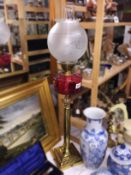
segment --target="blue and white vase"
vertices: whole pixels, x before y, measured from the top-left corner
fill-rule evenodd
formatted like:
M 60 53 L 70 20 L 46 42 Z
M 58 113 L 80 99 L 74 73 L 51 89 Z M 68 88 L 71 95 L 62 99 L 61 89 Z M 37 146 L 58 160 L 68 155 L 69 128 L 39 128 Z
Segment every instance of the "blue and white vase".
M 112 173 L 112 174 L 117 175 L 131 175 L 131 150 L 127 145 L 123 144 L 115 147 L 113 147 L 107 160 L 107 163 L 108 167 Z
M 83 112 L 87 119 L 87 125 L 81 134 L 80 144 L 81 152 L 85 166 L 88 168 L 94 169 L 99 167 L 101 164 L 105 156 L 106 150 L 107 149 L 108 135 L 107 131 L 103 128 L 102 123 L 103 118 L 107 115 L 106 114 L 104 110 L 100 108 L 94 107 L 88 107 L 90 108 L 86 108 Z

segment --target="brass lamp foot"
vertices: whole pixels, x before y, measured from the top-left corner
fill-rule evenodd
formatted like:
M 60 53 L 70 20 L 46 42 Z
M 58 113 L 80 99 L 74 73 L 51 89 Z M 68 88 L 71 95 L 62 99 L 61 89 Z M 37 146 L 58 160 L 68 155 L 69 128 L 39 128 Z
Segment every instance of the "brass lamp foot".
M 61 169 L 65 169 L 75 165 L 77 165 L 81 163 L 82 163 L 82 159 L 79 152 L 78 151 L 72 143 L 70 143 L 69 149 L 70 153 L 71 154 L 67 155 L 64 156 L 63 152 L 64 148 L 63 146 L 56 148 L 55 149 L 51 151 L 53 157 L 56 162 L 57 166 Z

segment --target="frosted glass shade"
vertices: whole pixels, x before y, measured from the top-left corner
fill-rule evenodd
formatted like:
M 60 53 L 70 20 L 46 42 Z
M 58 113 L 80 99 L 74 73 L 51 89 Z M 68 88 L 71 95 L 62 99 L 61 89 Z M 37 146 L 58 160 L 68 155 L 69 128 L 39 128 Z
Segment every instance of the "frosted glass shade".
M 62 62 L 70 63 L 71 62 L 77 62 L 77 61 L 85 52 L 87 48 L 87 36 L 85 31 L 80 25 L 78 20 L 66 19 L 65 20 L 61 20 L 59 21 L 53 26 L 48 35 L 48 46 L 49 50 L 54 57 L 61 63 Z
M 3 18 L 0 18 L 0 44 L 6 44 L 8 41 L 10 37 L 10 31 L 8 25 L 5 23 Z

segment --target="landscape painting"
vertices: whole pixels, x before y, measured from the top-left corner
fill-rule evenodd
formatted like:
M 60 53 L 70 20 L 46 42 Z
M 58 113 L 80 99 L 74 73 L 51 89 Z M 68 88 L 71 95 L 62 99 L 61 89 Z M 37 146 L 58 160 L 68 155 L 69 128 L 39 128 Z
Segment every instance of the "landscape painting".
M 38 95 L 33 95 L 20 100 L 11 105 L 6 107 L 6 108 L 0 110 L 0 166 L 4 165 L 7 162 L 14 157 L 16 157 L 20 152 L 24 151 L 28 147 L 36 142 L 46 135 L 46 127 L 44 124 L 44 117 L 42 111 L 40 102 L 39 97 Z

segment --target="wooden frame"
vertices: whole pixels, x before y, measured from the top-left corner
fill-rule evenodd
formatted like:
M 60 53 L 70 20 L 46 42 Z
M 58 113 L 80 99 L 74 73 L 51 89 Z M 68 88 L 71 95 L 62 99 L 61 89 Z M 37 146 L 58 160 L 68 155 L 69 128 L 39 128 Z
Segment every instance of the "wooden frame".
M 117 130 L 120 130 L 118 129 L 120 125 L 121 127 L 122 128 L 125 121 L 128 120 L 128 114 L 126 106 L 124 103 L 118 103 L 120 104 L 113 105 L 110 109 L 109 113 L 111 113 L 112 111 L 113 115 L 113 123 L 112 128 L 114 133 L 117 133 Z
M 122 103 L 118 104 L 117 104 L 111 107 L 110 112 L 117 112 L 117 110 L 120 110 L 120 114 L 124 113 L 123 114 L 123 119 L 126 120 L 128 119 L 128 113 L 126 107 L 126 105 Z M 120 116 L 120 115 L 119 114 L 119 116 Z
M 27 83 L 23 85 L 0 92 L 0 128 L 0 146 L 1 144 L 6 146 L 7 150 L 12 150 L 14 149 L 13 155 L 14 157 L 14 153 L 16 157 L 17 148 L 19 149 L 18 153 L 22 151 L 29 146 L 39 140 L 40 140 L 45 151 L 47 151 L 55 145 L 59 140 L 60 139 L 59 134 L 57 122 L 53 105 L 53 103 L 49 88 L 47 79 L 46 79 L 42 81 L 37 81 L 29 83 Z M 44 132 L 44 136 L 42 135 Z M 24 139 L 22 139 L 23 137 L 24 135 Z M 23 135 L 20 134 L 23 133 Z M 25 140 L 26 137 L 26 142 Z

